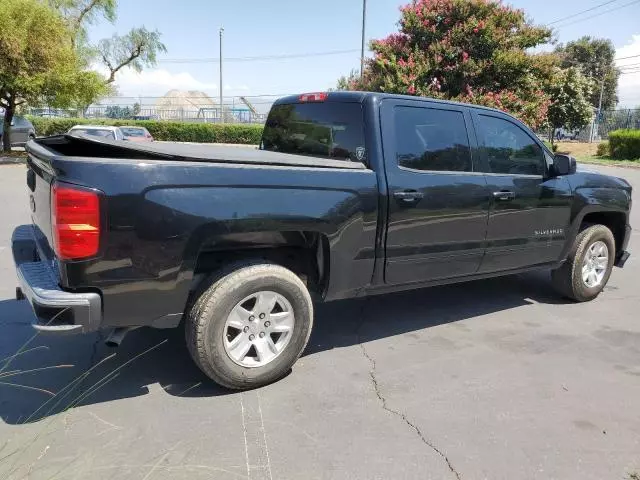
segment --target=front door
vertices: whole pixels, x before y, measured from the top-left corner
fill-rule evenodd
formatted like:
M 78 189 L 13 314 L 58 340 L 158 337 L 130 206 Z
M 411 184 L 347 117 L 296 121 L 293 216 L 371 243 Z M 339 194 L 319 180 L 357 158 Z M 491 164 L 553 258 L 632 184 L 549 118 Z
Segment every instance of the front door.
M 481 169 L 486 172 L 487 183 L 492 196 L 487 235 L 487 250 L 479 271 L 485 273 L 522 268 L 558 260 L 565 244 L 570 218 L 570 209 L 572 198 L 571 188 L 565 177 L 548 178 L 548 155 L 536 137 L 522 125 L 505 115 L 478 109 L 474 111 L 473 116 L 481 152 L 480 161 Z
M 472 274 L 477 271 L 483 255 L 489 205 L 489 192 L 484 174 L 475 170 L 475 138 L 470 128 L 471 118 L 468 109 L 464 107 L 433 102 L 388 99 L 383 101 L 380 112 L 383 132 L 385 164 L 388 187 L 388 229 L 386 239 L 385 283 L 390 284 L 417 283 Z

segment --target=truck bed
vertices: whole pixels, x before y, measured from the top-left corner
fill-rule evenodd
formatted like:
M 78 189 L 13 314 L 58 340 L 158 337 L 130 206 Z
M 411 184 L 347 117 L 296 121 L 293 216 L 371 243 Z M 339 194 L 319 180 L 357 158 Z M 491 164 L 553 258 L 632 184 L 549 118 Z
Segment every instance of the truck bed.
M 159 143 L 143 143 L 124 142 L 75 134 L 68 134 L 40 139 L 27 145 L 27 152 L 35 150 L 34 144 L 42 146 L 51 151 L 51 155 L 59 154 L 67 157 L 98 158 L 115 158 L 122 159 L 190 161 L 240 164 L 303 167 L 361 170 L 366 168 L 363 163 L 350 161 L 326 159 L 326 158 L 288 154 L 262 150 L 255 148 L 243 148 L 227 146 L 199 144 Z M 40 151 L 40 157 L 45 152 Z

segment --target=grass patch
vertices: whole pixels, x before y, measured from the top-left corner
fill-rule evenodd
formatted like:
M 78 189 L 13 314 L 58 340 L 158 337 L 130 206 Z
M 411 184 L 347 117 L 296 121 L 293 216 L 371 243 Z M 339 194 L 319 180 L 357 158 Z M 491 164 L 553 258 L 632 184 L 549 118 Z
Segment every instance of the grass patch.
M 620 160 L 607 157 L 591 156 L 581 156 L 576 158 L 579 163 L 590 164 L 596 164 L 600 165 L 620 167 L 640 169 L 640 161 L 637 160 L 623 159 Z
M 568 154 L 574 156 L 579 163 L 592 164 L 631 168 L 640 168 L 640 161 L 631 159 L 613 159 L 608 156 L 597 155 L 600 143 L 595 142 L 591 143 L 579 142 L 558 142 L 558 153 Z M 600 153 L 604 150 L 600 147 Z
M 15 158 L 13 159 L 26 158 L 28 154 L 24 151 L 15 151 L 5 152 L 0 150 L 0 158 Z

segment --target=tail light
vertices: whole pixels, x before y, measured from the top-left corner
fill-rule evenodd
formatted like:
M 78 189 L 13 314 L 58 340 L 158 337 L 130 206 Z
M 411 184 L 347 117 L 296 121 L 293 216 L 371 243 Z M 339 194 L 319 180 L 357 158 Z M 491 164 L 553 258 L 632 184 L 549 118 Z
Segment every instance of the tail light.
M 309 93 L 300 95 L 298 99 L 301 102 L 322 102 L 326 100 L 328 96 L 328 94 L 323 92 L 318 92 L 320 93 Z
M 58 257 L 63 260 L 73 260 L 95 256 L 99 249 L 100 227 L 100 216 L 99 197 L 97 193 L 55 183 L 52 189 L 52 225 L 54 248 Z

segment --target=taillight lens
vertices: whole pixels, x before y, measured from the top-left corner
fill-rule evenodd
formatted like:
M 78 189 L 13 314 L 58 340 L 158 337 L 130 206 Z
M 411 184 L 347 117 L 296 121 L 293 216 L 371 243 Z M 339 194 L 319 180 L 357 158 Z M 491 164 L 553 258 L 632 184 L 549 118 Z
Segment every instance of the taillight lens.
M 52 228 L 54 240 L 54 248 L 59 259 L 66 260 L 73 260 L 95 256 L 99 249 L 100 225 L 100 216 L 99 197 L 97 193 L 58 184 L 54 184 L 52 192 Z
M 300 103 L 301 102 L 323 102 L 327 99 L 328 95 L 327 93 L 323 92 L 319 92 L 317 93 L 309 93 L 300 95 L 298 99 Z

